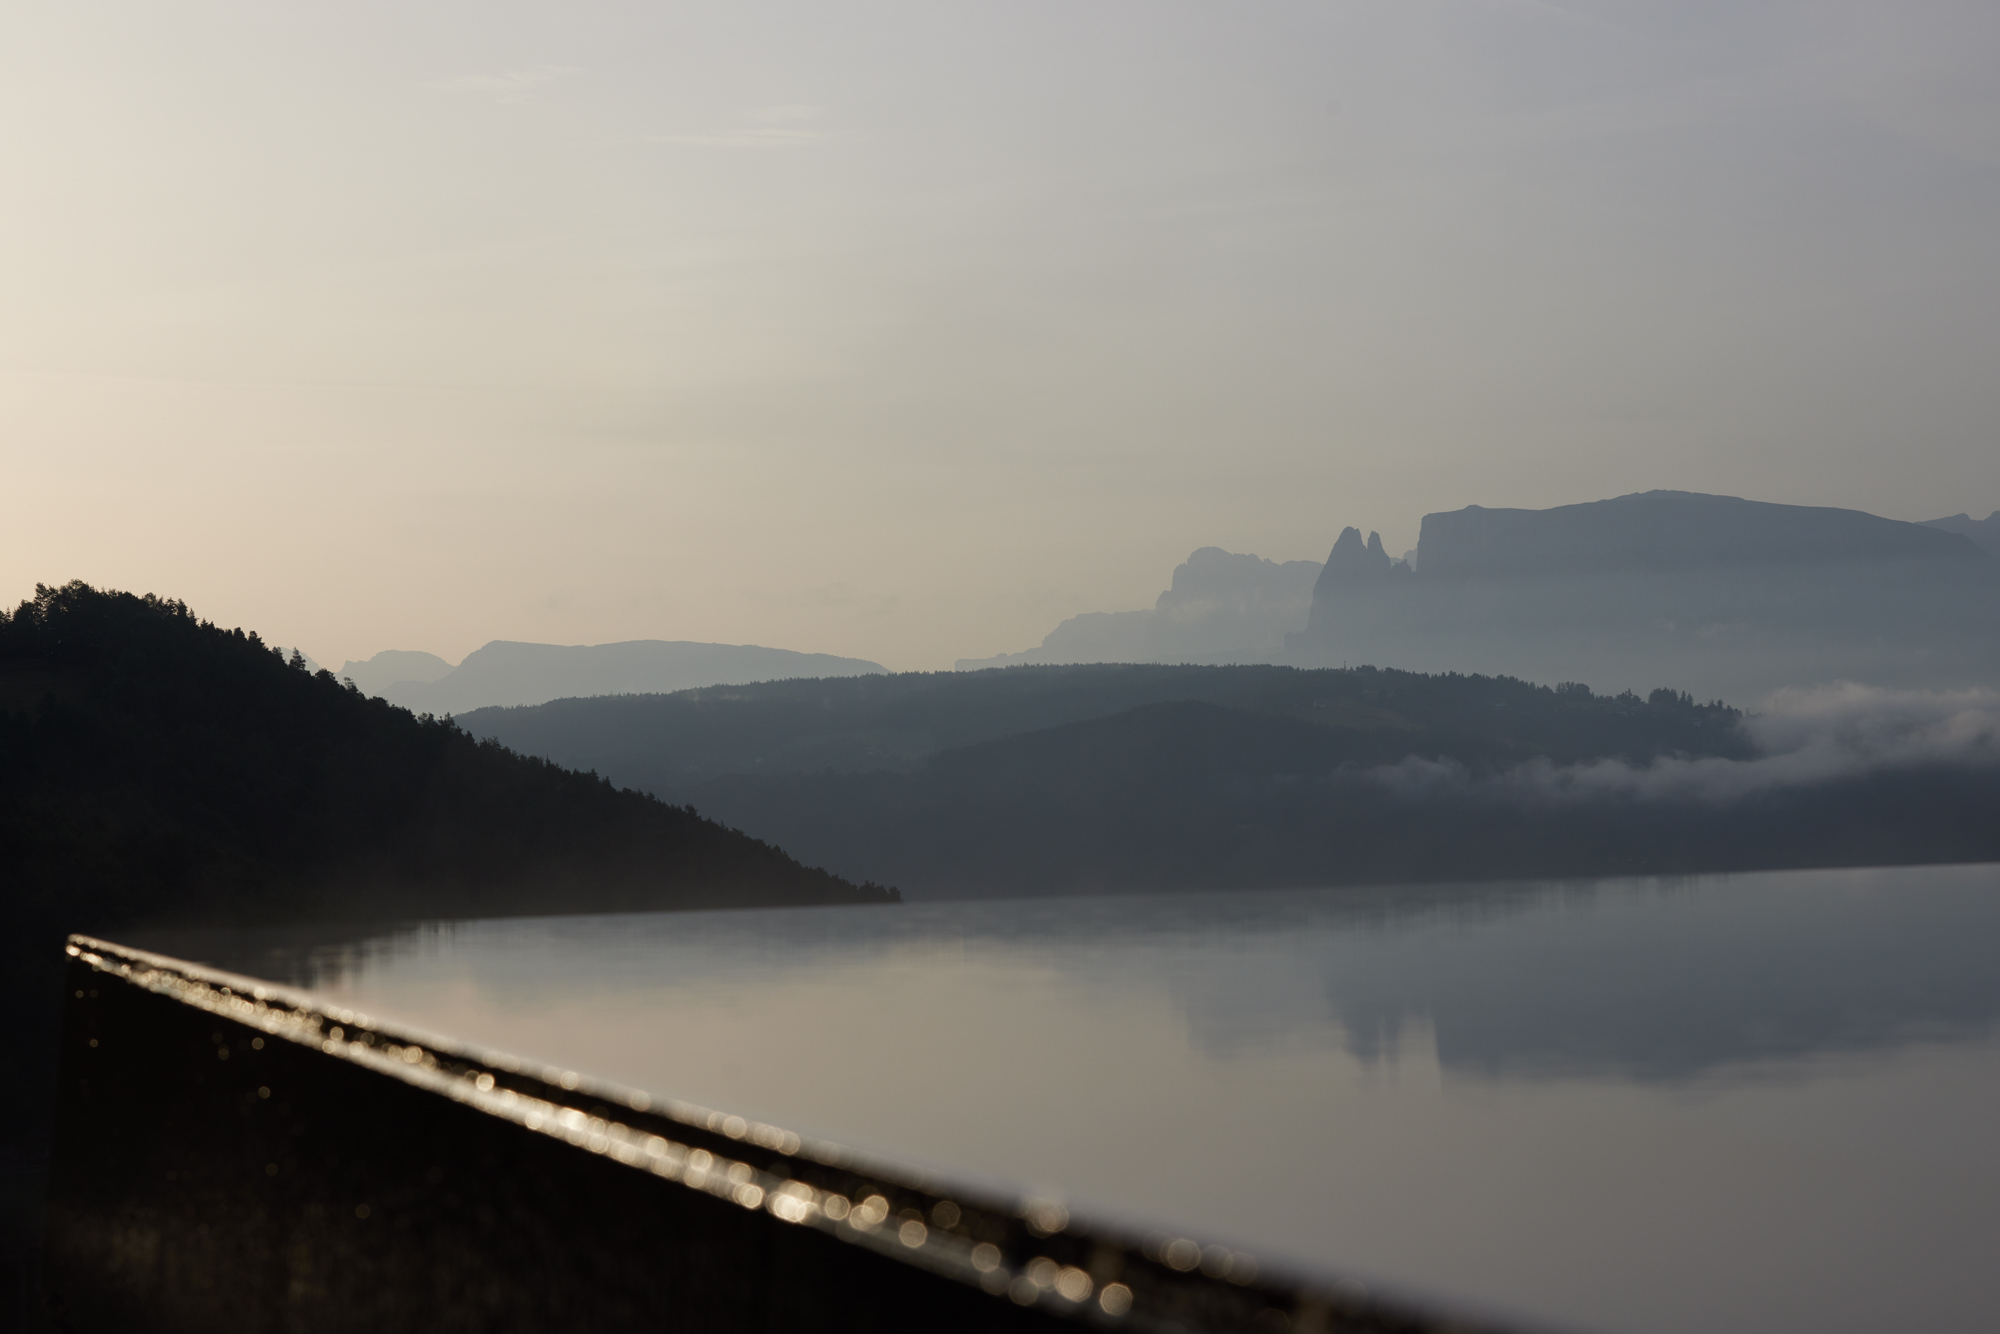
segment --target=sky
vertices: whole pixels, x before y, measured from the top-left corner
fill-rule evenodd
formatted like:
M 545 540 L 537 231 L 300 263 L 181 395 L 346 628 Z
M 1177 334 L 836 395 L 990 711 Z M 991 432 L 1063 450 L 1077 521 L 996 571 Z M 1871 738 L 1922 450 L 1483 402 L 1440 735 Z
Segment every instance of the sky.
M 488 640 L 694 639 L 846 654 L 912 670 L 1034 645 L 1066 615 L 1148 606 L 1194 547 L 1319 560 L 1349 523 L 1404 551 L 1425 513 L 1468 505 L 1547 507 L 1662 486 L 1919 518 L 2000 509 L 2000 5 L 1930 0 L 1292 3 L 622 3 L 62 4 L 12 0 L 0 34 L 0 600 L 68 579 L 168 595 L 332 665 L 394 647 L 458 658 Z

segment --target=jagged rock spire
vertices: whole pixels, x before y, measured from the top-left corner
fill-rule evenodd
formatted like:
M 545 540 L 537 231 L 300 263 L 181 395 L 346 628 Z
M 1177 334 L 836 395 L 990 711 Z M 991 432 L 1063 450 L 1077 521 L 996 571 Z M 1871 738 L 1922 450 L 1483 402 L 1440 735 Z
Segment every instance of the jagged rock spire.
M 1358 529 L 1350 526 L 1343 529 L 1332 549 L 1315 588 L 1315 600 L 1322 598 L 1329 589 L 1387 575 L 1394 564 L 1382 546 L 1379 533 L 1371 532 L 1365 544 Z
M 1330 553 L 1326 568 L 1347 570 L 1364 568 L 1366 561 L 1366 548 L 1358 528 L 1350 526 L 1342 530 Z

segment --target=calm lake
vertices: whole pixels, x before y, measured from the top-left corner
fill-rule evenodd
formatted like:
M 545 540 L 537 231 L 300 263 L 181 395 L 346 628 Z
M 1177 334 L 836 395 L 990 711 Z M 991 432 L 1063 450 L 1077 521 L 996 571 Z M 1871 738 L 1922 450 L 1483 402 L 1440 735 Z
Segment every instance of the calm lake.
M 1994 1330 L 2000 1314 L 2000 866 L 1642 880 L 907 905 L 900 907 L 522 919 L 419 926 L 331 943 L 249 936 L 134 936 L 131 943 L 327 993 L 371 1014 L 841 1143 L 968 1182 L 1065 1199 L 1076 1214 L 1232 1244 L 1273 1265 L 1339 1275 L 1544 1327 L 1613 1332 Z

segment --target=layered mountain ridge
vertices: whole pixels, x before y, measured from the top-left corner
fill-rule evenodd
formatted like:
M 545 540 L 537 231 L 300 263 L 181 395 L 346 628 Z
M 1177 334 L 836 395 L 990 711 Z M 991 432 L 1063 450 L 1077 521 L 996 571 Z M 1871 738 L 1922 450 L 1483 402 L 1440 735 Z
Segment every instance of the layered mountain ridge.
M 340 672 L 365 692 L 419 713 L 456 714 L 480 708 L 531 705 L 562 698 L 638 693 L 668 693 L 681 690 L 773 680 L 880 674 L 887 669 L 868 660 L 755 646 L 643 639 L 583 647 L 495 640 L 470 654 L 456 667 L 428 653 L 389 650 L 363 662 L 348 662 Z

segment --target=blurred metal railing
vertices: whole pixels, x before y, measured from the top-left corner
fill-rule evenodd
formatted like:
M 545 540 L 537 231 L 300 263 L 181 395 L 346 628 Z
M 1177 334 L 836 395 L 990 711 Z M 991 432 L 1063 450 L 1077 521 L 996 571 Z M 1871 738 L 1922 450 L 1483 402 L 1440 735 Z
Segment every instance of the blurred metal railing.
M 84 937 L 72 937 L 48 1226 L 47 1277 L 62 1320 L 75 1330 L 680 1330 L 714 1331 L 1021 1330 L 1078 1322 L 1143 1331 L 1469 1331 L 1469 1325 L 1376 1299 L 1358 1287 L 1284 1276 L 1245 1254 L 1184 1236 L 1126 1235 L 1076 1219 L 1055 1201 L 993 1199 L 771 1127 L 379 1022 L 305 993 Z

